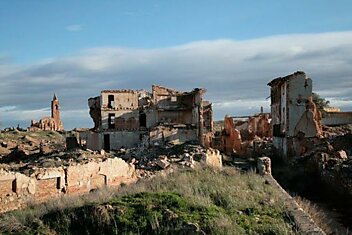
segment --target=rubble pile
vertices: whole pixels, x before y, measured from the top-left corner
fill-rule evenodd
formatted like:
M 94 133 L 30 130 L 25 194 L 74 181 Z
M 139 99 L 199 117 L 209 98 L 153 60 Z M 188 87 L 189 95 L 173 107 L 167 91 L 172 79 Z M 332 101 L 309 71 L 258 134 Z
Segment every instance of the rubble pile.
M 1 131 L 0 136 L 0 156 L 1 162 L 5 162 L 20 161 L 24 160 L 30 156 L 35 155 L 46 155 L 50 154 L 54 152 L 59 152 L 65 149 L 64 137 L 57 132 L 49 131 L 35 131 L 35 132 L 23 130 L 13 129 L 14 128 Z
M 342 133 L 339 132 L 332 135 L 333 132 L 328 133 L 329 138 L 323 138 L 318 140 L 314 140 L 311 144 L 312 148 L 303 155 L 296 158 L 297 161 L 302 161 L 308 160 L 309 166 L 319 173 L 323 181 L 332 186 L 339 189 L 352 195 L 352 133 L 347 133 L 340 135 Z
M 139 178 L 147 178 L 154 175 L 158 171 L 172 169 L 179 167 L 187 167 L 194 168 L 198 164 L 205 164 L 217 167 L 222 167 L 222 156 L 218 150 L 204 148 L 193 141 L 187 142 L 182 144 L 171 141 L 161 145 L 150 145 L 142 142 L 139 147 L 133 148 L 121 148 L 117 150 L 105 151 L 104 150 L 94 151 L 89 149 L 75 148 L 65 148 L 65 143 L 64 138 L 60 133 L 49 131 L 31 131 L 12 129 L 1 131 L 0 150 L 0 165 L 2 169 L 13 172 L 18 172 L 29 176 L 33 171 L 43 168 L 53 168 L 87 164 L 92 162 L 100 163 L 117 157 L 134 166 Z
M 189 142 L 176 145 L 169 144 L 164 146 L 155 146 L 134 148 L 126 149 L 122 148 L 116 151 L 110 151 L 113 155 L 120 157 L 126 161 L 134 164 L 140 175 L 139 177 L 143 178 L 151 176 L 155 171 L 164 170 L 168 168 L 187 167 L 193 168 L 200 164 L 211 165 L 217 167 L 222 167 L 222 156 L 218 150 L 210 149 L 206 149 L 199 145 Z M 216 160 L 209 160 L 214 159 Z

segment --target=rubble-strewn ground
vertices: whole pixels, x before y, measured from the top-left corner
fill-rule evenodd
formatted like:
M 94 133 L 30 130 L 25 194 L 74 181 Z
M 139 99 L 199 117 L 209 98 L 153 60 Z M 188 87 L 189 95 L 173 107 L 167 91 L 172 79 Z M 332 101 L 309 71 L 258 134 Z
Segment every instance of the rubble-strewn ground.
M 141 234 L 278 234 L 295 234 L 287 209 L 280 199 L 280 194 L 261 177 L 252 172 L 242 174 L 233 168 L 226 168 L 221 171 L 207 168 L 199 168 L 192 170 L 186 169 L 163 176 L 156 177 L 152 180 L 144 180 L 134 185 L 122 187 L 120 191 L 116 192 L 111 189 L 103 189 L 82 197 L 66 197 L 59 200 L 2 215 L 0 219 L 0 232 L 7 234 Z
M 76 149 L 68 151 L 65 150 L 65 141 L 64 136 L 57 132 L 49 131 L 20 131 L 15 129 L 0 132 L 0 168 L 9 171 L 17 171 L 29 175 L 31 169 L 40 168 L 44 168 L 66 166 L 79 163 L 82 164 L 92 161 L 101 162 L 108 158 L 119 157 L 136 165 L 137 168 L 141 174 L 147 177 L 153 171 L 167 168 L 172 163 L 178 163 L 178 165 L 184 165 L 192 167 L 196 164 L 193 159 L 200 160 L 201 155 L 205 153 L 205 149 L 198 145 L 193 145 L 190 143 L 179 145 L 169 145 L 160 147 L 140 148 L 122 149 L 115 151 L 105 152 L 104 150 L 100 151 L 92 151 L 88 149 Z
M 4 157 L 8 157 L 7 161 L 11 161 L 11 156 L 16 155 L 21 155 L 22 159 L 17 157 L 14 160 L 20 161 L 26 158 L 26 156 L 36 154 L 40 154 L 45 155 L 50 153 L 55 152 L 63 151 L 65 147 L 65 139 L 60 133 L 52 131 L 22 131 L 15 129 L 8 129 L 0 132 L 0 160 L 5 161 Z

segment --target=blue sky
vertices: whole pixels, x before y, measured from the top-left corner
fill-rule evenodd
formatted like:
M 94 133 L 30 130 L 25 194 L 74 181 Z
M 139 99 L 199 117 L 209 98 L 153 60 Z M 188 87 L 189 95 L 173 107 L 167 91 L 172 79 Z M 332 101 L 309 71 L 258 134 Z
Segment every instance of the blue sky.
M 0 27 L 1 31 L 0 42 L 0 51 L 3 56 L 7 56 L 20 63 L 30 63 L 34 60 L 71 54 L 78 50 L 91 47 L 112 46 L 146 48 L 157 48 L 171 46 L 195 41 L 225 38 L 240 40 L 280 34 L 299 33 L 309 33 L 350 30 L 352 24 L 351 1 L 306 0 L 302 1 L 236 1 L 232 0 L 226 1 L 205 0 L 193 1 L 155 1 L 151 0 L 107 1 L 18 1 L 0 1 Z M 78 26 L 72 31 L 67 30 L 71 26 Z
M 47 109 L 53 92 L 57 93 L 61 101 L 64 123 L 67 128 L 92 125 L 87 109 L 87 98 L 99 94 L 100 89 L 139 88 L 149 89 L 155 83 L 187 90 L 200 86 L 208 88 L 207 98 L 214 102 L 215 117 L 220 120 L 224 114 L 253 114 L 261 106 L 269 107 L 265 99 L 269 91 L 266 83 L 277 76 L 282 76 L 297 70 L 305 70 L 313 79 L 315 89 L 344 109 L 352 109 L 350 92 L 352 37 L 352 1 L 307 0 L 303 1 L 151 1 L 33 1 L 4 1 L 0 3 L 0 128 L 19 123 L 26 127 L 32 118 L 38 119 L 43 115 L 50 115 Z

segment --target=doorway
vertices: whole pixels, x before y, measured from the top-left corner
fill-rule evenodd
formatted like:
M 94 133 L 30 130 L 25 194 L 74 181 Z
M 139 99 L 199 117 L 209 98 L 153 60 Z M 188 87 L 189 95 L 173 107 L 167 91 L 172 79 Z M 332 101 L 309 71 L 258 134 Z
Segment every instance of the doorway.
M 146 114 L 144 113 L 140 113 L 139 116 L 139 124 L 141 128 L 146 128 Z
M 110 135 L 108 134 L 104 134 L 104 149 L 105 151 L 109 151 L 110 149 Z

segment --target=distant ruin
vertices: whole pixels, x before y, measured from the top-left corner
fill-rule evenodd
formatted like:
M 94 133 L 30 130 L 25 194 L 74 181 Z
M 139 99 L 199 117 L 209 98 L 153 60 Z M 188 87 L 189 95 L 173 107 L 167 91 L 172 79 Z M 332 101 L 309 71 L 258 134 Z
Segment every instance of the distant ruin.
M 197 88 L 190 92 L 181 92 L 153 84 L 151 93 L 144 90 L 103 90 L 100 96 L 88 99 L 89 110 L 94 123 L 94 128 L 86 136 L 87 148 L 94 150 L 104 149 L 107 150 L 114 150 L 124 147 L 135 147 L 141 144 L 145 144 L 162 145 L 167 142 L 174 141 L 179 142 L 192 141 L 196 141 L 205 147 L 210 145 L 213 126 L 213 122 L 212 103 L 203 100 L 203 96 L 206 90 Z
M 59 101 L 55 93 L 53 99 L 51 102 L 51 117 L 45 117 L 41 119 L 40 119 L 38 123 L 36 120 L 32 120 L 31 123 L 30 129 L 34 131 L 37 127 L 38 128 L 42 130 L 59 131 L 63 131 L 64 129 L 63 124 L 60 118 L 60 110 Z

